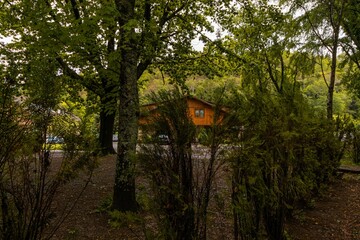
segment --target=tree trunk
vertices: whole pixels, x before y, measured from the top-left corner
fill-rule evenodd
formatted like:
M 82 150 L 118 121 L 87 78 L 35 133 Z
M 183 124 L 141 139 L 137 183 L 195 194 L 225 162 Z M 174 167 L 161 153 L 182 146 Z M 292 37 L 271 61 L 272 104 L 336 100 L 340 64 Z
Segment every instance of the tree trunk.
M 330 22 L 333 28 L 333 35 L 332 52 L 331 69 L 330 82 L 328 88 L 327 111 L 327 118 L 332 120 L 333 116 L 333 95 L 336 77 L 337 59 L 337 55 L 339 44 L 340 27 L 342 23 L 343 17 L 343 11 L 345 7 L 347 1 L 342 1 L 340 2 L 340 6 L 336 7 L 335 2 L 332 2 L 329 9 L 330 13 Z
M 333 96 L 335 84 L 336 77 L 337 57 L 338 39 L 336 38 L 334 42 L 332 56 L 331 71 L 330 78 L 330 82 L 328 86 L 327 106 L 327 117 L 330 121 L 333 117 Z
M 125 59 L 128 59 L 128 63 L 124 63 L 124 71 L 121 71 L 120 78 L 121 76 L 121 87 L 119 111 L 119 125 L 118 148 L 118 153 L 116 167 L 116 172 L 114 188 L 113 203 L 113 209 L 124 211 L 135 211 L 136 209 L 135 187 L 134 166 L 134 162 L 136 155 L 136 149 L 138 129 L 139 103 L 137 83 L 136 70 L 136 57 L 134 61 L 130 62 L 130 59 L 134 60 L 134 55 L 131 53 L 127 53 Z
M 112 154 L 116 153 L 113 147 L 113 138 L 112 140 L 114 126 L 115 116 L 115 112 L 109 113 L 108 114 L 104 108 L 104 105 L 102 104 L 100 112 L 100 128 L 99 137 L 100 151 L 101 155 L 105 155 Z
M 114 189 L 112 208 L 121 211 L 135 211 L 137 208 L 137 204 L 135 194 L 135 173 L 134 173 L 136 153 L 136 148 L 138 133 L 139 103 L 137 80 L 137 65 L 139 57 L 133 38 L 135 32 L 130 30 L 130 32 L 124 30 L 125 33 L 120 34 L 123 44 L 121 51 L 120 83 L 120 89 L 121 89 L 119 98 L 120 102 L 119 107 L 119 120 L 118 151 Z

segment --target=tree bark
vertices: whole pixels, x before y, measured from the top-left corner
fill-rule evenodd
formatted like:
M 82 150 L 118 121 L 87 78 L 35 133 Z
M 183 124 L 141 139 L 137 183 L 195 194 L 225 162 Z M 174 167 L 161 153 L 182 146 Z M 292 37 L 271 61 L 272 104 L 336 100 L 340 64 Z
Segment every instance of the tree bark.
M 330 10 L 329 8 L 330 16 L 330 22 L 333 28 L 333 37 L 332 50 L 331 55 L 332 53 L 331 67 L 330 82 L 328 88 L 327 111 L 327 118 L 332 120 L 333 116 L 333 95 L 335 84 L 336 77 L 337 59 L 337 54 L 339 45 L 340 27 L 342 23 L 343 13 L 346 3 L 344 0 L 340 2 L 340 6 L 336 8 L 335 2 L 330 3 Z
M 100 112 L 100 126 L 99 137 L 100 151 L 101 155 L 115 154 L 116 153 L 113 147 L 113 138 L 112 140 L 114 125 L 115 117 L 115 113 L 107 113 L 102 104 L 102 106 Z
M 134 161 L 136 157 L 136 149 L 138 129 L 139 105 L 139 101 L 136 70 L 137 68 L 137 55 L 135 51 L 130 51 L 124 50 L 122 58 L 128 61 L 124 61 L 121 67 L 120 79 L 121 93 L 120 91 L 119 118 L 118 152 L 116 167 L 116 172 L 112 207 L 117 210 L 124 211 L 135 211 L 137 208 L 135 193 L 135 178 L 134 170 L 135 166 Z
M 137 205 L 135 193 L 135 167 L 136 149 L 138 130 L 139 107 L 138 84 L 137 86 L 138 76 L 137 66 L 139 61 L 139 57 L 135 28 L 127 26 L 130 20 L 134 18 L 135 0 L 117 0 L 116 5 L 120 15 L 119 20 L 119 24 L 121 28 L 120 33 L 120 38 L 119 42 L 121 43 L 120 50 L 121 54 L 120 75 L 119 114 L 119 122 L 118 149 L 112 208 L 124 212 L 137 210 Z
M 337 57 L 338 40 L 339 36 L 339 29 L 335 29 L 335 30 L 332 49 L 331 71 L 330 76 L 330 81 L 328 87 L 327 106 L 327 119 L 331 120 L 333 117 L 333 96 L 335 84 L 336 77 Z

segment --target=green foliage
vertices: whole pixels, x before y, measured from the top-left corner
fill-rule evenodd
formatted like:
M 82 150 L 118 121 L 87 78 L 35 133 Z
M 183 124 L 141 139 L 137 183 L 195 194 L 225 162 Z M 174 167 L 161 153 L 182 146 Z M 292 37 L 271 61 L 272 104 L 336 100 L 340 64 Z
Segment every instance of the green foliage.
M 100 205 L 96 210 L 96 212 L 106 212 L 110 210 L 111 210 L 112 199 L 109 195 L 109 197 L 107 197 L 102 201 Z
M 310 200 L 313 193 L 319 191 L 323 184 L 330 180 L 339 164 L 342 154 L 342 147 L 341 138 L 337 134 L 341 135 L 344 128 L 339 125 L 339 129 L 334 128 L 334 126 L 311 108 L 299 93 L 275 95 L 270 92 L 262 92 L 258 91 L 254 94 L 248 93 L 238 96 L 233 108 L 243 124 L 243 129 L 238 143 L 240 149 L 234 153 L 232 160 L 234 174 L 233 179 L 233 195 L 234 213 L 237 218 L 239 236 L 245 239 L 256 239 L 265 229 L 270 239 L 284 239 L 284 220 L 288 212 L 295 208 L 298 202 Z
M 0 199 L 1 203 L 0 218 L 0 239 L 37 239 L 50 238 L 62 222 L 69 209 L 64 209 L 63 213 L 58 216 L 58 222 L 53 223 L 51 228 L 45 229 L 54 218 L 54 214 L 52 206 L 54 198 L 60 186 L 75 178 L 81 170 L 87 171 L 89 177 L 95 166 L 95 157 L 91 155 L 89 149 L 81 148 L 81 150 L 67 148 L 63 157 L 55 158 L 49 150 L 46 138 L 50 132 L 65 138 L 68 127 L 76 125 L 76 121 L 65 113 L 61 114 L 55 111 L 60 99 L 60 92 L 54 66 L 44 58 L 40 61 L 34 60 L 37 64 L 29 67 L 28 71 L 23 71 L 18 62 L 13 60 L 12 53 L 3 57 L 8 65 L 1 65 L 0 70 L 0 168 L 2 174 L 0 180 Z M 60 161 L 59 168 L 53 167 L 53 161 Z M 60 127 L 56 125 L 58 118 L 62 118 Z M 76 135 L 78 128 L 74 127 L 70 130 Z M 70 145 L 71 140 L 66 138 L 65 146 Z M 41 74 L 42 70 L 46 73 Z
M 104 198 L 100 205 L 95 211 L 101 213 L 107 213 L 109 216 L 108 224 L 113 228 L 120 228 L 124 229 L 127 228 L 134 232 L 138 238 L 153 239 L 159 239 L 155 232 L 156 230 L 148 227 L 149 223 L 148 220 L 152 220 L 147 216 L 143 217 L 146 213 L 152 209 L 150 208 L 144 208 L 148 201 L 144 199 L 148 196 L 142 196 L 145 198 L 138 198 L 138 201 L 143 211 L 135 213 L 131 212 L 123 212 L 116 210 L 112 210 L 112 197 L 108 197 Z M 143 235 L 140 236 L 140 230 Z M 144 189 L 140 189 L 141 193 Z
M 128 212 L 122 212 L 114 210 L 116 211 L 110 211 L 110 225 L 115 228 L 121 228 L 130 226 L 133 224 L 141 224 L 143 221 L 141 217 L 134 213 Z
M 217 102 L 220 98 L 219 96 L 222 96 L 222 101 L 225 101 L 226 97 L 231 94 L 231 92 L 241 86 L 241 81 L 239 77 L 235 76 L 226 76 L 210 78 L 197 76 L 187 79 L 186 85 L 189 90 L 190 94 L 191 94 L 199 98 L 213 103 Z
M 359 135 L 360 135 L 358 130 L 357 129 L 354 133 L 353 140 L 353 144 L 352 159 L 354 163 L 359 164 L 360 162 L 360 144 Z
M 301 42 L 298 30 L 301 25 L 292 15 L 280 10 L 278 6 L 269 4 L 265 1 L 244 1 L 237 17 L 227 28 L 233 34 L 228 42 L 233 54 L 228 54 L 228 58 L 238 62 L 242 90 L 234 90 L 235 96 L 232 107 L 234 118 L 238 118 L 239 135 L 230 142 L 237 142 L 239 151 L 235 151 L 232 159 L 233 179 L 234 232 L 236 238 L 247 239 L 258 239 L 265 233 L 269 239 L 285 239 L 284 224 L 286 214 L 300 201 L 306 201 L 321 188 L 322 184 L 328 182 L 338 165 L 343 153 L 343 148 L 339 136 L 343 130 L 342 126 L 337 127 L 322 117 L 325 106 L 325 98 L 329 104 L 328 94 L 330 86 L 307 77 L 314 73 L 317 59 L 308 53 L 300 51 Z M 303 97 L 300 90 L 302 84 L 304 92 L 319 110 L 314 110 Z M 317 79 L 323 76 L 325 66 L 321 65 Z M 349 105 L 345 102 L 338 105 L 338 109 L 344 110 Z M 336 70 L 332 65 L 331 74 Z
M 115 210 L 109 212 L 110 218 L 109 222 L 111 227 L 116 228 L 127 228 L 132 230 L 138 238 L 151 240 L 152 239 L 163 239 L 162 236 L 159 236 L 154 233 L 154 229 L 148 229 L 147 226 L 147 217 L 144 217 L 137 213 L 127 212 L 123 212 Z M 139 230 L 143 232 L 140 233 Z
M 359 37 L 360 29 L 357 23 L 358 22 L 360 17 L 359 10 L 359 5 L 357 1 L 356 0 L 352 0 L 350 1 L 349 1 L 347 6 L 344 10 L 344 18 L 342 22 L 342 26 L 346 35 L 343 40 L 342 38 L 343 46 L 343 47 L 347 55 L 354 64 L 356 64 L 358 69 L 360 68 L 360 60 L 359 56 L 360 52 L 359 53 L 360 45 L 360 41 Z
M 351 149 L 356 163 L 359 159 L 358 130 L 345 118 L 338 118 L 332 124 L 321 116 L 330 105 L 337 115 L 349 111 L 355 119 L 358 115 L 357 98 L 351 98 L 338 82 L 340 78 L 353 93 L 359 95 L 358 17 L 356 1 L 278 1 L 289 3 L 291 11 L 302 10 L 298 18 L 268 1 L 170 1 L 54 1 L 36 2 L 26 0 L 3 3 L 0 12 L 0 35 L 15 36 L 13 43 L 0 47 L 0 55 L 7 54 L 9 65 L 0 65 L 0 123 L 0 160 L 0 167 L 5 173 L 0 182 L 0 187 L 7 190 L 7 181 L 16 175 L 16 183 L 41 187 L 38 173 L 47 170 L 47 151 L 53 147 L 45 143 L 46 136 L 53 135 L 64 138 L 65 159 L 54 181 L 55 186 L 71 181 L 82 170 L 92 171 L 96 165 L 92 153 L 99 148 L 95 138 L 97 120 L 93 114 L 99 111 L 112 119 L 117 111 L 118 95 L 122 94 L 119 126 L 125 126 L 119 133 L 125 155 L 119 154 L 117 173 L 122 180 L 133 174 L 138 112 L 138 87 L 142 86 L 141 92 L 168 89 L 168 83 L 179 86 L 185 91 L 215 103 L 221 93 L 226 97 L 216 104 L 234 103 L 229 118 L 223 119 L 223 126 L 216 126 L 200 132 L 200 140 L 210 152 L 209 168 L 218 155 L 218 148 L 224 139 L 238 150 L 230 152 L 233 172 L 233 200 L 236 234 L 243 239 L 258 238 L 267 232 L 268 237 L 275 239 L 285 238 L 283 227 L 285 214 L 294 208 L 299 201 L 307 201 L 330 179 L 346 149 Z M 153 203 L 146 197 L 142 198 L 146 210 L 153 207 L 160 227 L 160 237 L 181 238 L 183 233 L 193 237 L 196 233 L 196 214 L 205 214 L 209 196 L 202 195 L 203 200 L 195 201 L 191 165 L 192 155 L 191 142 L 196 134 L 180 92 L 166 93 L 161 91 L 154 99 L 145 98 L 142 103 L 152 100 L 164 103 L 158 107 L 159 114 L 144 131 L 154 145 L 145 146 L 141 161 L 153 182 L 157 202 Z M 113 226 L 126 226 L 133 223 L 145 224 L 135 215 L 115 211 L 111 213 Z M 336 68 L 336 54 L 340 40 L 346 54 L 341 71 Z M 220 24 L 220 30 L 229 33 L 224 36 L 220 32 L 212 42 L 203 31 L 214 32 L 214 23 Z M 207 44 L 201 53 L 194 50 L 190 42 L 196 38 Z M 17 214 L 17 205 L 6 199 L 12 194 L 4 192 L 1 201 Z M 51 217 L 47 212 L 33 231 L 41 230 Z M 169 137 L 169 146 L 160 146 L 159 134 Z M 29 162 L 42 167 L 31 174 Z M 339 39 L 340 25 L 344 28 L 345 38 Z M 204 177 L 203 181 L 211 187 L 212 178 Z M 334 105 L 329 97 L 335 85 Z M 328 58 L 324 52 L 330 49 L 333 59 Z M 18 171 L 14 176 L 9 175 L 12 168 Z M 352 137 L 353 146 L 347 146 L 350 136 Z M 104 126 L 105 119 L 100 116 L 100 125 Z M 25 105 L 18 99 L 25 96 Z M 230 100 L 230 92 L 236 96 Z M 1 209 L 3 217 L 7 211 Z
M 208 232 L 207 228 L 208 220 L 208 208 L 215 192 L 213 186 L 217 179 L 217 173 L 223 166 L 227 148 L 221 146 L 232 131 L 231 126 L 233 118 L 227 119 L 223 114 L 223 104 L 226 98 L 225 99 L 224 89 L 217 91 L 214 107 L 213 125 L 203 129 L 195 127 L 190 116 L 188 105 L 187 96 L 180 93 L 179 90 L 163 91 L 153 95 L 153 101 L 157 103 L 157 107 L 148 117 L 149 121 L 147 125 L 142 126 L 142 133 L 144 137 L 139 158 L 141 169 L 150 180 L 151 186 L 148 198 L 142 198 L 143 204 L 156 219 L 159 237 L 170 239 L 206 239 Z M 200 132 L 202 145 L 193 144 L 196 134 Z M 217 193 L 218 203 L 226 201 Z M 159 135 L 167 137 L 166 141 L 159 139 Z
M 148 176 L 152 180 L 154 195 L 154 206 L 157 219 L 159 226 L 160 233 L 164 238 L 177 239 L 192 239 L 194 232 L 194 206 L 193 171 L 191 149 L 191 143 L 195 135 L 195 127 L 192 122 L 188 112 L 186 99 L 177 90 L 170 93 L 162 92 L 154 96 L 154 101 L 158 103 L 157 114 L 153 115 L 152 124 L 148 125 L 145 133 L 149 134 L 153 134 L 154 137 L 149 139 L 153 142 L 157 143 L 157 134 L 163 134 L 169 137 L 169 146 L 164 146 L 159 144 L 149 145 L 143 145 L 142 153 L 140 155 L 140 161 Z
M 311 106 L 318 111 L 324 112 L 325 114 L 326 108 L 327 96 L 328 90 L 323 78 L 318 74 L 316 72 L 314 76 L 305 77 L 302 81 L 303 85 L 303 90 L 302 88 L 303 93 Z M 334 93 L 333 111 L 335 115 L 340 115 L 350 113 L 356 118 L 356 109 L 354 109 L 355 105 L 351 106 L 352 104 L 356 104 L 356 99 L 352 97 L 352 93 L 347 90 L 339 81 L 336 85 L 337 89 Z M 341 77 L 340 72 L 338 77 Z

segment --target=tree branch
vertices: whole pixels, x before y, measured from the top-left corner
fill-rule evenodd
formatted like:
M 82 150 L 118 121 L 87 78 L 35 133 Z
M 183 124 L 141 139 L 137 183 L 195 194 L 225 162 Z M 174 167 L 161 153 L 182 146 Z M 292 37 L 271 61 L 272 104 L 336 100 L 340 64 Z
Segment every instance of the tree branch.
M 345 52 L 348 57 L 349 57 L 351 61 L 355 63 L 358 68 L 360 69 L 360 59 L 355 55 L 357 55 L 356 52 L 357 52 L 351 44 L 346 44 L 346 46 L 345 46 L 341 44 L 342 48 Z M 348 49 L 352 50 L 351 51 L 350 53 Z M 344 42 L 343 44 L 345 44 Z
M 79 20 L 80 18 L 80 14 L 79 10 L 77 6 L 76 0 L 71 0 L 72 10 L 74 14 L 76 20 Z
M 264 53 L 267 66 L 268 67 L 268 71 L 270 78 L 274 85 L 277 91 L 280 93 L 282 92 L 282 89 L 279 87 L 276 76 L 274 76 L 271 65 L 270 61 L 266 53 Z
M 283 84 L 285 80 L 285 66 L 283 57 L 280 51 L 279 55 L 281 64 L 281 82 L 280 89 L 282 92 L 283 88 Z
M 149 23 L 151 20 L 151 6 L 149 1 L 147 0 L 145 3 L 144 10 L 145 28 L 142 34 L 140 43 L 144 45 L 147 39 L 148 41 L 147 36 L 150 36 L 151 42 L 151 48 L 152 46 L 154 52 L 156 52 L 158 48 L 159 39 L 164 39 L 162 38 L 161 37 L 163 28 L 166 23 L 167 22 L 176 16 L 176 14 L 186 7 L 185 6 L 189 3 L 186 1 L 178 8 L 170 14 L 170 10 L 168 6 L 169 1 L 168 3 L 167 1 L 162 17 L 160 18 L 159 25 L 158 29 L 155 34 L 155 38 L 151 33 Z M 143 73 L 152 62 L 152 57 L 149 57 L 139 63 L 137 69 L 137 77 L 140 78 Z
M 327 87 L 328 88 L 329 88 L 329 84 L 328 83 L 324 72 L 323 63 L 322 56 L 320 60 L 321 60 L 321 61 L 319 65 L 320 65 L 323 78 L 325 83 Z
M 305 12 L 305 16 L 309 23 L 312 30 L 315 35 L 320 41 L 325 48 L 330 52 L 332 52 L 332 50 L 327 44 L 325 41 L 320 35 L 317 31 L 313 23 L 310 18 L 309 13 L 308 15 L 308 11 L 304 6 L 300 5 L 298 6 Z
M 88 82 L 85 78 L 76 73 L 74 70 L 70 68 L 66 62 L 59 56 L 58 57 L 57 55 L 56 60 L 60 65 L 65 75 L 70 77 L 70 78 L 78 80 L 81 84 L 82 85 L 88 89 L 96 94 L 96 95 L 101 96 L 102 94 L 103 93 L 99 90 L 100 88 L 99 84 L 94 81 L 93 80 Z
M 164 13 L 161 19 L 160 24 L 161 27 L 168 21 L 173 18 L 177 16 L 177 14 L 181 11 L 187 6 L 188 2 L 188 0 L 186 1 L 178 8 L 172 12 L 171 12 L 169 8 L 167 6 L 164 10 Z M 170 15 L 168 14 L 171 13 Z

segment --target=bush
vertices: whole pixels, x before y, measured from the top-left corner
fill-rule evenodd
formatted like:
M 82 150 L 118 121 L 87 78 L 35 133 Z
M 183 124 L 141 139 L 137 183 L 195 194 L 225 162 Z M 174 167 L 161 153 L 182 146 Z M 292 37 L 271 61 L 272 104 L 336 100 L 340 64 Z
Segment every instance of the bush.
M 73 141 L 64 143 L 67 147 L 63 159 L 56 159 L 56 161 L 62 161 L 59 170 L 52 167 L 52 154 L 49 150 L 46 141 L 47 134 L 50 128 L 53 132 L 61 132 L 61 136 L 78 136 L 75 128 L 70 129 L 66 127 L 75 124 L 70 122 L 58 129 L 54 125 L 54 117 L 50 109 L 38 105 L 35 109 L 23 103 L 14 101 L 13 87 L 9 86 L 4 82 L 0 82 L 5 86 L 0 86 L 0 103 L 1 107 L 0 112 L 0 197 L 1 206 L 0 215 L 0 239 L 48 239 L 52 236 L 74 205 L 76 201 L 60 215 L 55 216 L 52 205 L 59 187 L 75 178 L 81 169 L 89 172 L 87 176 L 91 177 L 91 173 L 95 166 L 95 159 L 86 148 L 80 147 L 82 151 L 78 151 L 80 142 Z M 51 228 L 46 228 L 56 216 L 57 221 L 51 223 Z
M 316 115 L 301 96 L 296 94 L 292 95 L 282 94 L 277 95 L 265 92 L 258 92 L 249 95 L 238 96 L 233 115 L 239 116 L 239 122 L 243 122 L 243 130 L 240 139 L 236 139 L 239 146 L 232 156 L 233 180 L 233 197 L 235 236 L 244 239 L 258 239 L 266 232 L 269 239 L 285 239 L 284 230 L 284 225 L 287 214 L 301 201 L 307 200 L 331 179 L 337 168 L 342 155 L 342 147 L 339 135 L 340 130 L 331 122 L 320 116 Z
M 144 142 L 139 156 L 143 171 L 151 181 L 153 195 L 151 199 L 152 213 L 156 216 L 160 237 L 167 239 L 207 239 L 207 215 L 211 192 L 213 188 L 213 182 L 216 176 L 216 172 L 221 166 L 223 157 L 219 147 L 223 140 L 226 127 L 215 124 L 203 132 L 202 143 L 206 144 L 199 149 L 191 146 L 196 134 L 196 129 L 189 114 L 186 97 L 176 90 L 172 92 L 161 92 L 153 97 L 154 102 L 159 103 L 156 112 L 149 124 L 143 127 L 143 133 L 149 136 L 148 142 Z M 157 139 L 158 132 L 168 137 L 166 146 Z M 215 114 L 215 123 L 218 123 L 217 118 L 219 114 Z M 199 151 L 196 158 L 194 156 L 194 151 Z

